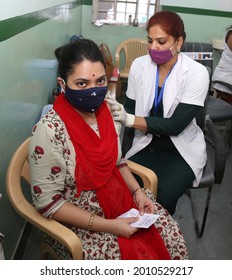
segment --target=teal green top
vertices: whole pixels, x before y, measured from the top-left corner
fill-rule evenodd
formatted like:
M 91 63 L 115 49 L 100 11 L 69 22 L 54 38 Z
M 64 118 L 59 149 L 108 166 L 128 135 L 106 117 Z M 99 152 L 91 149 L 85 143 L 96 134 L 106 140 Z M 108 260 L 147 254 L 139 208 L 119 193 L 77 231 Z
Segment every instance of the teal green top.
M 147 124 L 147 132 L 154 135 L 153 139 L 149 145 L 152 147 L 159 147 L 160 150 L 167 151 L 171 151 L 175 153 L 179 153 L 171 140 L 169 136 L 176 136 L 180 134 L 189 124 L 196 116 L 201 106 L 194 105 L 182 103 L 179 104 L 173 114 L 170 118 L 163 118 L 163 107 L 162 102 L 160 106 L 159 105 L 157 116 L 153 116 L 153 107 L 150 112 L 150 116 L 144 118 Z M 132 129 L 131 131 L 127 130 L 126 134 L 128 135 L 124 138 L 123 151 L 124 155 L 129 149 L 132 142 L 133 134 Z M 127 112 L 131 114 L 135 114 L 135 101 L 127 97 L 125 103 L 125 108 Z
M 180 134 L 189 124 L 196 116 L 201 106 L 194 105 L 182 103 L 180 103 L 177 107 L 173 114 L 170 118 L 163 118 L 163 110 L 162 103 L 158 111 L 158 116 L 153 116 L 152 109 L 149 116 L 145 118 L 147 125 L 147 129 L 148 133 L 153 134 L 165 135 L 172 136 L 176 136 Z M 135 100 L 130 99 L 126 97 L 125 106 L 125 110 L 131 114 L 135 114 Z
M 196 105 L 186 104 L 182 103 L 178 104 L 176 109 L 170 118 L 163 118 L 163 104 L 161 103 L 157 110 L 157 116 L 154 116 L 154 110 L 152 107 L 149 116 L 145 117 L 147 125 L 147 132 L 154 135 L 150 144 L 134 155 L 130 159 L 151 169 L 155 172 L 158 178 L 158 192 L 157 201 L 167 209 L 171 215 L 175 212 L 176 204 L 179 198 L 184 192 L 187 186 L 189 186 L 195 177 L 194 173 L 190 167 L 185 161 L 173 143 L 170 137 L 179 135 L 197 115 L 201 107 Z M 125 127 L 122 147 L 122 152 L 124 156 L 131 147 L 134 134 L 134 129 Z M 126 97 L 125 106 L 126 111 L 131 114 L 135 114 L 135 101 Z M 137 178 L 140 184 L 142 184 L 138 178 Z M 181 174 L 181 176 L 177 176 L 177 174 Z

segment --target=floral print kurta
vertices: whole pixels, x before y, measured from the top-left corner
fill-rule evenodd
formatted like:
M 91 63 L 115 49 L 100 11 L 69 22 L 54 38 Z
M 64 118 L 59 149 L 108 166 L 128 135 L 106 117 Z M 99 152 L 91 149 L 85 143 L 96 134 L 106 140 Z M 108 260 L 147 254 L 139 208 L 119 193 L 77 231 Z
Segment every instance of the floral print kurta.
M 75 165 L 75 151 L 64 124 L 56 112 L 52 109 L 40 119 L 40 120 L 34 127 L 32 133 L 30 146 L 29 157 L 31 177 L 31 192 L 34 205 L 38 211 L 42 215 L 48 218 L 52 218 L 52 215 L 67 201 L 86 211 L 94 213 L 100 216 L 104 217 L 104 213 L 99 204 L 94 190 L 88 191 L 83 191 L 79 197 L 76 197 L 77 188 L 74 177 Z M 83 254 L 84 259 L 120 259 L 120 252 L 118 244 L 117 237 L 109 233 L 90 231 L 66 225 L 76 233 L 82 242 Z M 177 223 L 168 213 L 166 210 L 155 201 L 151 193 L 147 189 L 147 195 L 154 201 L 155 205 L 156 213 L 160 214 L 160 218 L 156 221 L 155 225 L 158 229 L 170 254 L 172 259 L 187 259 L 187 254 L 186 245 L 184 239 Z M 42 232 L 44 239 L 51 244 L 60 256 L 64 258 L 71 258 L 70 253 L 62 245 Z M 118 164 L 122 163 L 121 154 L 121 149 L 119 149 Z M 97 125 L 92 126 L 92 127 L 98 135 Z M 121 130 L 117 123 L 116 128 L 117 132 Z M 119 145 L 120 148 L 120 141 L 118 141 Z

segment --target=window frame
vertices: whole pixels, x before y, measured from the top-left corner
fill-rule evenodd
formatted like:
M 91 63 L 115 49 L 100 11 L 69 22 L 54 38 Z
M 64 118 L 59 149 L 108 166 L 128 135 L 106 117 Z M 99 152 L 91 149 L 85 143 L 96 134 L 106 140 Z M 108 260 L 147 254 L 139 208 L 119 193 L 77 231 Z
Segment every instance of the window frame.
M 129 23 L 128 19 L 122 22 L 116 20 L 117 10 L 117 3 L 125 3 L 126 5 L 131 3 L 135 3 L 136 7 L 135 8 L 135 13 L 132 17 L 132 26 L 133 24 L 133 20 L 134 18 L 138 18 L 139 8 L 139 0 L 132 0 L 128 2 L 128 0 L 93 0 L 92 3 L 92 23 L 98 26 L 100 26 L 104 24 L 128 26 L 130 24 Z M 99 20 L 98 16 L 100 11 L 101 11 L 98 7 L 100 2 L 101 3 L 105 3 L 104 2 L 112 3 L 114 6 L 114 11 L 113 20 Z M 150 0 L 148 0 L 148 5 L 154 5 L 154 13 L 160 11 L 160 0 L 155 0 L 155 4 L 150 4 Z M 138 26 L 142 27 L 145 26 L 146 22 L 140 22 L 139 21 Z M 147 19 L 149 16 L 149 12 L 150 6 L 148 6 L 146 16 L 147 14 Z M 124 16 L 124 20 L 127 13 L 127 11 L 125 11 Z

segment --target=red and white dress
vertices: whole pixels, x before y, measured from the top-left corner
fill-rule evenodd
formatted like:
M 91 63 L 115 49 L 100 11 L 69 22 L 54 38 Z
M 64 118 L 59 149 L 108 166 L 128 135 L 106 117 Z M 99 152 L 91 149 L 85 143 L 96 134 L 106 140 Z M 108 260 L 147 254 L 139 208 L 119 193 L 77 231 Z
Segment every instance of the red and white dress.
M 40 119 L 40 120 L 33 128 L 30 145 L 29 158 L 31 174 L 31 191 L 34 205 L 38 211 L 42 215 L 48 218 L 52 218 L 53 214 L 67 201 L 82 209 L 105 218 L 104 212 L 100 204 L 95 190 L 82 190 L 79 196 L 77 196 L 78 187 L 75 179 L 76 157 L 76 153 L 65 124 L 56 111 L 52 109 Z M 119 246 L 118 237 L 112 234 L 103 232 L 89 231 L 85 229 L 78 228 L 67 225 L 72 231 L 76 233 L 82 242 L 83 254 L 84 259 L 93 260 L 107 259 L 114 260 L 121 259 L 121 252 Z M 161 215 L 154 225 L 161 237 L 172 260 L 173 259 L 188 259 L 187 253 L 186 244 L 178 224 L 161 205 L 157 203 L 150 192 L 146 190 L 147 195 L 154 201 L 155 209 L 155 213 Z M 45 240 L 51 244 L 59 255 L 63 258 L 68 259 L 72 257 L 65 247 L 50 237 L 43 233 Z M 99 137 L 98 126 L 93 124 L 92 128 Z M 117 164 L 121 163 L 121 152 L 119 152 Z M 119 137 L 118 138 L 118 146 L 120 146 Z M 144 241 L 148 243 L 148 247 L 150 241 Z

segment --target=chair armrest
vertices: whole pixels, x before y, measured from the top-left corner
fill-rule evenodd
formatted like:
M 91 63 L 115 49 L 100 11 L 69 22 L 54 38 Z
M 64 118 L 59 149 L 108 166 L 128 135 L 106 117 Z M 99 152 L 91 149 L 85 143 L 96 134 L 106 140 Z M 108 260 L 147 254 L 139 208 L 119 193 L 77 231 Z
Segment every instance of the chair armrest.
M 18 179 L 21 173 L 21 169 L 14 166 L 9 166 L 7 173 L 6 181 L 7 191 L 8 197 L 12 205 L 17 212 L 26 220 L 36 227 L 54 238 L 61 243 L 65 245 L 65 246 L 70 252 L 74 260 L 75 259 L 82 259 L 82 246 L 80 240 L 75 233 L 60 223 L 54 220 L 45 218 L 40 214 L 37 211 L 26 199 L 23 193 L 20 185 L 20 181 Z M 15 176 L 8 175 L 13 172 Z
M 134 162 L 127 160 L 127 162 L 128 166 L 132 173 L 136 174 L 137 175 L 142 179 L 144 186 L 144 188 L 148 189 L 152 192 L 155 197 L 157 197 L 158 180 L 156 175 L 152 170 Z
M 220 84 L 226 87 L 230 90 L 232 91 L 232 84 L 227 83 L 223 81 L 216 80 L 212 82 L 214 83 L 212 84 L 216 83 Z
M 210 118 L 208 114 L 206 117 L 206 127 L 208 130 L 212 139 L 212 140 L 214 147 L 214 170 L 215 184 L 220 184 L 222 181 L 225 169 L 226 159 L 226 151 L 225 144 L 221 135 L 215 125 Z
M 21 216 L 37 228 L 44 232 L 58 241 L 62 244 L 64 244 L 71 254 L 74 260 L 78 260 L 82 259 L 82 246 L 80 240 L 75 233 L 71 231 L 71 230 L 60 223 L 52 219 L 48 219 L 39 214 L 35 208 L 29 203 L 24 199 L 23 199 L 18 202 L 17 208 L 17 212 L 19 212 Z
M 115 57 L 115 67 L 119 69 L 120 69 L 120 52 L 117 48 L 116 50 Z

